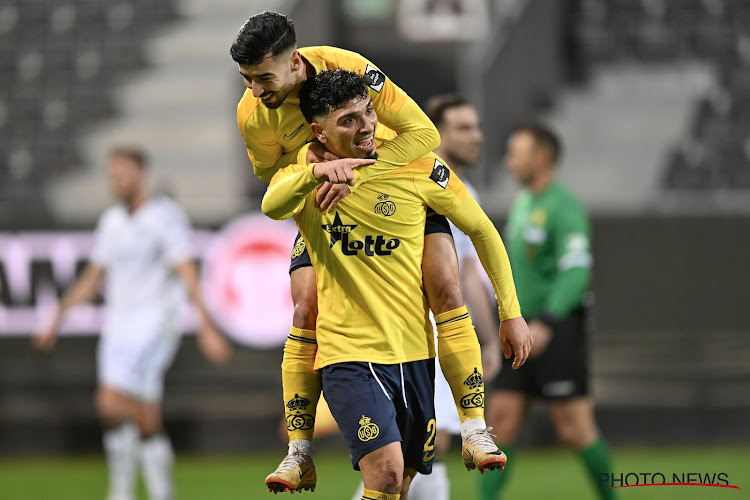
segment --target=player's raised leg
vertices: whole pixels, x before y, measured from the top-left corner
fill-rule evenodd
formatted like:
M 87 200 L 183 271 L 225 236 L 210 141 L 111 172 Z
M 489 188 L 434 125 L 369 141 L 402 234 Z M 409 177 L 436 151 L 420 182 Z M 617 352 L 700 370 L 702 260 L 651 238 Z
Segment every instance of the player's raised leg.
M 484 417 L 484 385 L 480 346 L 469 314 L 463 300 L 459 283 L 458 262 L 452 238 L 449 232 L 439 230 L 440 226 L 447 227 L 447 219 L 444 225 L 428 214 L 422 265 L 425 289 L 430 307 L 434 313 L 438 334 L 438 354 L 441 368 L 451 388 L 455 404 L 461 420 L 462 452 L 466 469 L 478 468 L 481 472 L 492 469 L 503 469 L 507 460 L 505 454 L 497 448 L 488 432 Z M 431 231 L 430 225 L 436 229 Z
M 321 387 L 320 375 L 314 369 L 315 356 L 317 349 L 315 326 L 317 314 L 317 301 L 316 276 L 305 247 L 304 239 L 299 235 L 294 245 L 290 270 L 291 289 L 294 306 L 293 324 L 285 344 L 282 365 L 282 381 L 286 426 L 289 438 L 288 454 L 273 473 L 268 475 L 265 482 L 270 491 L 294 491 L 304 489 L 315 490 L 317 479 L 312 454 L 312 443 L 316 409 L 320 395 Z

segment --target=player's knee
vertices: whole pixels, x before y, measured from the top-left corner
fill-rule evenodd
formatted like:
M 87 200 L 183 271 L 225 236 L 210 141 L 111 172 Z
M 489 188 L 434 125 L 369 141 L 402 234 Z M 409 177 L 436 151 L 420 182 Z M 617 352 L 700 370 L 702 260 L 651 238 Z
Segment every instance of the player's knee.
M 111 391 L 99 389 L 95 396 L 95 405 L 98 417 L 104 425 L 115 425 L 124 419 L 122 406 L 116 395 Z
M 499 440 L 503 443 L 513 443 L 520 430 L 523 418 L 523 412 L 509 404 L 503 404 L 502 401 L 495 401 L 491 396 L 487 407 L 486 418 L 488 425 L 493 427 L 493 433 L 497 435 Z
M 145 438 L 158 434 L 162 431 L 162 425 L 161 418 L 157 415 L 141 415 L 137 422 L 141 436 Z
M 575 449 L 582 449 L 592 442 L 596 433 L 595 429 L 589 429 L 585 422 L 570 415 L 559 416 L 558 414 L 555 424 L 559 440 L 568 447 Z
M 573 425 L 569 422 L 557 422 L 557 432 L 559 440 L 564 444 L 570 447 L 576 448 L 579 441 L 580 441 L 579 434 L 576 429 L 575 425 Z
M 296 301 L 294 305 L 293 326 L 300 329 L 311 330 L 315 330 L 316 326 L 317 311 L 317 301 L 316 297 L 310 298 L 305 297 Z
M 443 280 L 438 286 L 433 287 L 428 293 L 434 296 L 428 298 L 433 310 L 433 314 L 439 314 L 459 308 L 464 306 L 464 301 L 459 283 L 447 280 Z
M 566 445 L 574 449 L 584 449 L 594 441 L 598 435 L 598 431 L 593 416 L 593 411 L 590 407 L 572 406 L 567 403 L 553 403 L 551 406 L 551 414 L 557 433 L 559 440 Z
M 401 493 L 403 478 L 403 471 L 392 464 L 384 464 L 383 468 L 380 468 L 378 476 L 379 480 L 377 486 L 377 491 L 390 494 L 397 494 Z

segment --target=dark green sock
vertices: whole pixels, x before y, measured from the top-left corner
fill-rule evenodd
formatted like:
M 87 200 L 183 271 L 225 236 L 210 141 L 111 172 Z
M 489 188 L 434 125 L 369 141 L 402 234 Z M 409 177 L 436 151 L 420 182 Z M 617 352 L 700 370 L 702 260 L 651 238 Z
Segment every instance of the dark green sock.
M 599 488 L 599 473 L 606 473 L 610 474 L 614 472 L 610 453 L 604 439 L 600 437 L 591 445 L 587 448 L 578 452 L 593 482 L 595 488 L 599 494 L 600 498 L 607 500 L 611 500 L 617 498 L 613 489 Z
M 508 458 L 508 464 L 503 471 L 489 471 L 479 475 L 479 500 L 495 500 L 499 497 L 499 493 L 506 483 L 509 471 L 512 467 L 511 463 L 512 457 L 516 457 L 514 447 L 505 445 L 498 447 L 505 453 Z

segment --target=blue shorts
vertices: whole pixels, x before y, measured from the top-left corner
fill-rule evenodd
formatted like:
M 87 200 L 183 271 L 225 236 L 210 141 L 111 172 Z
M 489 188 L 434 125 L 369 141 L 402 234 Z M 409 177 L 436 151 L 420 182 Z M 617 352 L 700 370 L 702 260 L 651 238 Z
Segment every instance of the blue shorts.
M 291 261 L 289 270 L 289 274 L 298 269 L 303 267 L 312 266 L 309 254 L 307 250 L 305 242 L 299 232 L 295 241 L 291 255 Z M 427 206 L 427 215 L 424 234 L 442 233 L 446 233 L 453 236 L 447 219 L 443 216 L 436 213 Z
M 434 358 L 400 364 L 389 365 L 360 362 L 346 362 L 329 365 L 321 369 L 323 394 L 350 451 L 350 459 L 355 470 L 359 470 L 358 462 L 365 455 L 392 442 L 401 442 L 405 468 L 412 468 L 422 474 L 431 474 L 434 451 L 436 426 L 434 404 L 434 385 L 435 365 Z
M 300 232 L 298 232 L 291 254 L 291 261 L 289 270 L 289 274 L 300 268 L 305 267 L 312 266 L 309 254 L 307 250 L 305 241 Z

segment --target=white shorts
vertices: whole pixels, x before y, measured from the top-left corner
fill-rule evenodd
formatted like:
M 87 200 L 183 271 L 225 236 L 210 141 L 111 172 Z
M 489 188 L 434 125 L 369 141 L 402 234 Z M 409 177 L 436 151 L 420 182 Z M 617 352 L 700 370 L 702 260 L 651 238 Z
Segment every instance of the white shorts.
M 450 387 L 442 372 L 438 357 L 435 357 L 435 412 L 437 429 L 446 431 L 451 434 L 460 434 L 460 420 Z
M 97 365 L 98 384 L 120 390 L 126 395 L 138 400 L 151 403 L 160 402 L 163 394 L 164 376 L 172 362 L 180 343 L 180 337 L 176 335 L 157 335 L 140 337 L 128 337 L 120 335 L 102 335 L 99 340 Z

